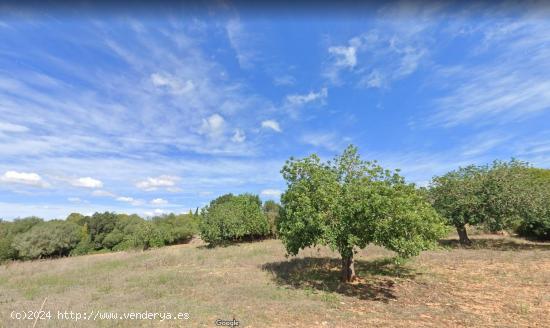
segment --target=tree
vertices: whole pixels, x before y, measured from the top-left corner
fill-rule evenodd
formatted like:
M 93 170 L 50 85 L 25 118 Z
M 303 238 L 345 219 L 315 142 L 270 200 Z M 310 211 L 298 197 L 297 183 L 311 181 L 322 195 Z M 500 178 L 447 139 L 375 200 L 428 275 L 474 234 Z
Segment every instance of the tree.
M 202 220 L 200 226 L 200 233 L 201 237 L 204 241 L 213 245 L 222 244 L 227 242 L 238 241 L 245 239 L 251 239 L 268 236 L 269 232 L 269 223 L 261 208 L 261 201 L 257 195 L 246 194 L 236 195 L 228 194 L 220 197 L 214 200 L 201 211 Z
M 18 252 L 20 257 L 26 259 L 34 259 L 55 256 L 63 256 L 68 255 L 73 248 L 79 243 L 81 236 L 81 227 L 73 223 L 64 221 L 54 220 L 40 223 L 34 226 L 29 230 L 21 234 L 15 236 L 13 243 Z
M 281 205 L 276 202 L 272 200 L 267 200 L 264 204 L 263 206 L 263 210 L 266 216 L 269 223 L 270 229 L 270 233 L 274 238 L 277 234 L 277 221 L 279 220 L 281 209 L 282 211 Z
M 500 231 L 518 224 L 533 205 L 533 190 L 528 183 L 527 168 L 527 163 L 512 159 L 510 162 L 495 161 L 490 165 L 461 167 L 442 176 L 434 178 L 430 186 L 430 195 L 434 208 L 452 225 L 456 227 L 460 243 L 466 245 L 472 244 L 466 232 L 466 225 L 482 225 L 493 231 Z
M 355 248 L 365 248 L 370 242 L 395 251 L 400 257 L 408 257 L 416 255 L 422 250 L 432 247 L 445 231 L 441 218 L 412 184 L 407 184 L 399 174 L 385 169 L 373 162 L 362 161 L 357 153 L 357 148 L 350 145 L 343 153 L 332 161 L 324 163 L 314 154 L 302 159 L 290 158 L 281 171 L 288 187 L 282 196 L 283 214 L 279 220 L 278 231 L 288 253 L 295 256 L 303 248 L 323 244 L 339 252 L 342 258 L 341 272 L 343 281 L 349 282 L 355 279 L 354 258 Z
M 471 165 L 466 167 L 462 167 L 455 171 L 452 171 L 440 177 L 435 177 L 432 181 L 430 188 L 430 196 L 432 200 L 434 208 L 451 224 L 455 226 L 459 237 L 460 244 L 471 244 L 465 225 L 476 225 L 482 221 L 481 212 L 482 203 L 480 195 L 481 191 L 481 176 L 483 173 L 481 168 L 474 165 Z
M 547 241 L 550 240 L 550 169 L 529 168 L 527 172 L 528 178 L 528 184 L 527 188 L 530 192 L 529 198 L 531 206 L 524 208 L 524 215 L 516 230 L 519 235 L 532 239 Z

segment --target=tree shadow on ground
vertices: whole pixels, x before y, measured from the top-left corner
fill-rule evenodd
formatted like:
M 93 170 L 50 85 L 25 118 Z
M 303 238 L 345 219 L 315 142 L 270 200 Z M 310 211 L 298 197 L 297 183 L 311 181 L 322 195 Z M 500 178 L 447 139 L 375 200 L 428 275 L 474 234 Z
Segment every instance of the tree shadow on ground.
M 395 263 L 392 258 L 386 258 L 369 261 L 355 261 L 355 267 L 358 279 L 352 283 L 343 283 L 340 279 L 340 272 L 341 260 L 327 257 L 321 258 L 308 257 L 304 258 L 296 258 L 286 261 L 268 263 L 263 265 L 262 269 L 273 274 L 277 284 L 299 289 L 314 289 L 329 292 L 335 292 L 347 296 L 355 297 L 364 300 L 373 300 L 387 302 L 397 297 L 394 292 L 395 278 L 405 278 L 412 279 L 418 275 L 414 270 Z
M 445 239 L 439 240 L 439 245 L 448 248 L 480 249 L 485 249 L 507 251 L 537 250 L 550 250 L 550 243 L 527 243 L 517 242 L 513 240 L 502 238 L 471 238 L 472 244 L 470 245 L 464 245 L 460 244 L 458 239 Z

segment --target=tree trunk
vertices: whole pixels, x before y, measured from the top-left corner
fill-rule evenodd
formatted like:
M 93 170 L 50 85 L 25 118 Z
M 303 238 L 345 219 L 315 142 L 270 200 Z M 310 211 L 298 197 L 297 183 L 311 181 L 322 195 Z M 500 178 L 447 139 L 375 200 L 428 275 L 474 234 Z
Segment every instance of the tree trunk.
M 350 256 L 344 257 L 342 259 L 342 269 L 341 271 L 342 277 L 341 277 L 343 282 L 352 282 L 356 277 L 355 273 L 353 255 L 353 251 Z
M 459 237 L 459 241 L 461 245 L 471 245 L 472 243 L 467 234 L 467 231 L 464 225 L 460 226 L 458 226 L 456 227 Z

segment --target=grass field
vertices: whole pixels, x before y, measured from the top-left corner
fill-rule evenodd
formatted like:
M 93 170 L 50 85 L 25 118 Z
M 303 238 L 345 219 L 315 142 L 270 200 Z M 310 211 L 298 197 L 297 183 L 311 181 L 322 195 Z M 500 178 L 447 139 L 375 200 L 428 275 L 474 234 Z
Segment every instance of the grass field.
M 2 327 L 31 327 L 34 320 L 11 320 L 12 311 L 38 310 L 46 298 L 43 309 L 52 313 L 52 320 L 39 320 L 35 327 L 213 327 L 216 319 L 237 319 L 242 327 L 527 327 L 550 327 L 550 244 L 534 243 L 508 237 L 480 235 L 474 237 L 474 245 L 467 249 L 458 247 L 453 240 L 443 240 L 441 249 L 427 252 L 400 266 L 391 261 L 392 253 L 381 248 L 370 246 L 358 254 L 356 268 L 361 280 L 351 285 L 339 284 L 339 260 L 337 255 L 324 248 L 303 250 L 297 258 L 286 258 L 280 241 L 270 240 L 212 249 L 204 247 L 200 242 L 142 252 L 124 252 L 0 265 L 0 322 Z M 103 320 L 59 321 L 57 311 L 92 312 L 188 312 L 189 320 Z

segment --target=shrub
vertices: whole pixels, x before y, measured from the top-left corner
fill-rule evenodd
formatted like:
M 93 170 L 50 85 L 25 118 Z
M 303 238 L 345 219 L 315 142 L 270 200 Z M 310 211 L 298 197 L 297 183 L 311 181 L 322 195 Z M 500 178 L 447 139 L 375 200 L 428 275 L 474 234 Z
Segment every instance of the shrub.
M 266 217 L 261 208 L 261 202 L 258 196 L 248 194 L 244 194 L 236 196 L 229 194 L 220 197 L 214 200 L 206 207 L 201 211 L 202 221 L 200 227 L 200 233 L 201 237 L 204 241 L 213 245 L 234 241 L 264 237 L 269 235 L 269 224 Z
M 194 235 L 198 233 L 198 226 L 199 224 L 198 217 L 192 214 L 182 214 L 178 215 L 170 214 L 169 215 L 159 216 L 152 219 L 153 224 L 159 231 L 163 238 L 165 244 L 168 245 L 178 244 L 188 242 Z
M 163 236 L 160 230 L 156 228 L 152 222 L 148 221 L 144 221 L 138 225 L 136 230 L 133 234 L 128 241 L 128 245 L 134 248 L 140 248 L 146 250 L 151 247 L 161 247 L 165 245 Z
M 65 256 L 69 254 L 72 249 L 76 247 L 81 238 L 80 227 L 72 222 L 57 221 L 49 221 L 38 224 L 34 226 L 29 230 L 21 234 L 15 236 L 13 242 L 14 247 L 18 252 L 20 258 L 27 259 L 35 259 L 54 256 Z

